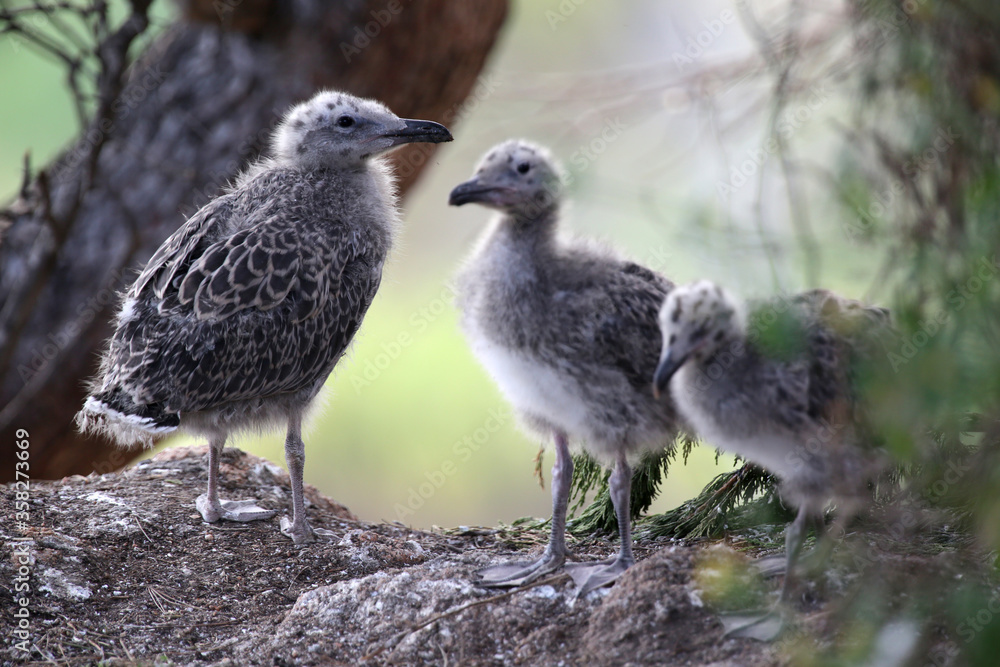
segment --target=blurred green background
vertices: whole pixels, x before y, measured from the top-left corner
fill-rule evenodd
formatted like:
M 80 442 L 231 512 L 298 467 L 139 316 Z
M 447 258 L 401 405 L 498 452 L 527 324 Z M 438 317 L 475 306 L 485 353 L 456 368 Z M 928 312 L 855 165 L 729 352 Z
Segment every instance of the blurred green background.
M 614 2 L 513 1 L 511 15 L 480 84 L 453 127 L 456 141 L 443 147 L 405 203 L 405 228 L 374 304 L 350 354 L 335 371 L 306 436 L 306 480 L 368 520 L 400 520 L 418 527 L 484 524 L 550 514 L 549 495 L 532 476 L 539 443 L 520 433 L 500 394 L 469 352 L 457 325 L 449 281 L 491 216 L 485 209 L 447 207 L 447 192 L 470 174 L 480 155 L 496 142 L 517 135 L 548 145 L 564 161 L 572 179 L 565 229 L 602 239 L 678 282 L 709 276 L 749 296 L 822 285 L 854 297 L 879 300 L 887 288 L 872 290 L 877 264 L 873 250 L 852 244 L 844 228 L 816 223 L 813 235 L 791 224 L 777 156 L 759 150 L 778 129 L 800 151 L 819 163 L 832 152 L 832 121 L 846 112 L 849 103 L 828 91 L 817 91 L 814 104 L 790 109 L 784 124 L 770 125 L 766 105 L 753 103 L 770 93 L 753 87 L 714 94 L 721 108 L 707 104 L 686 81 L 691 60 L 701 65 L 749 54 L 751 46 L 729 2 L 629 0 Z M 0 194 L 6 201 L 19 186 L 22 155 L 29 150 L 36 169 L 54 156 L 78 130 L 60 68 L 14 41 L 0 49 Z M 732 467 L 732 459 L 699 447 L 685 466 L 675 466 L 652 511 L 663 511 L 695 495 L 714 474 Z M 281 433 L 230 443 L 284 465 Z M 838 220 L 827 194 L 805 187 L 813 220 Z M 171 5 L 158 0 L 159 23 L 169 21 Z M 164 446 L 191 441 L 176 437 Z

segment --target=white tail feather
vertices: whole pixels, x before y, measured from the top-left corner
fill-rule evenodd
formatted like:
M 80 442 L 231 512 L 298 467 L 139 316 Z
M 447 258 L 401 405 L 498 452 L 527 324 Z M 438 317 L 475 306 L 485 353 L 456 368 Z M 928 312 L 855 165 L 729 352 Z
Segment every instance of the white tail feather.
M 87 399 L 81 411 L 76 414 L 76 423 L 80 431 L 104 435 L 115 441 L 119 446 L 126 447 L 139 443 L 148 448 L 152 446 L 154 438 L 176 431 L 176 426 L 159 426 L 150 418 L 123 413 L 113 408 L 103 401 L 92 396 Z

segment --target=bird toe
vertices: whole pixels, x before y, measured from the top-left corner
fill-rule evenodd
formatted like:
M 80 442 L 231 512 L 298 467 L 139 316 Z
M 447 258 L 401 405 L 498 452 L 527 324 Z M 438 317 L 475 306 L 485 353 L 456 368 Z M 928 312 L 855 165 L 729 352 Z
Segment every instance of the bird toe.
M 536 561 L 509 563 L 485 568 L 476 572 L 476 585 L 486 588 L 495 587 L 514 587 L 526 585 L 558 570 L 563 566 L 564 558 L 545 556 Z
M 196 507 L 206 523 L 214 523 L 220 520 L 225 520 L 239 522 L 245 522 L 268 519 L 274 516 L 277 512 L 259 506 L 255 500 L 244 500 L 234 501 L 220 500 L 213 504 L 207 494 L 202 494 L 196 500 Z
M 201 494 L 196 500 L 196 507 L 205 522 L 210 523 L 216 523 L 221 517 L 221 513 L 218 508 L 213 506 L 209 501 L 207 494 Z
M 315 532 L 307 522 L 294 522 L 286 516 L 283 516 L 280 521 L 281 533 L 293 540 L 294 544 L 299 545 L 310 543 L 316 540 Z
M 764 612 L 744 612 L 728 614 L 721 614 L 719 618 L 724 628 L 723 636 L 727 638 L 747 638 L 765 642 L 771 642 L 778 638 L 787 627 L 783 616 L 777 609 Z
M 770 578 L 783 575 L 786 573 L 787 560 L 784 554 L 779 555 L 764 557 L 754 561 L 753 566 L 759 575 L 765 578 Z
M 222 509 L 221 518 L 231 521 L 240 522 L 245 522 L 270 519 L 278 512 L 258 506 L 256 500 L 249 500 L 229 501 L 223 500 L 219 502 Z
M 594 590 L 613 584 L 633 563 L 615 559 L 594 563 L 576 563 L 568 565 L 566 570 L 573 580 L 577 587 L 576 598 L 582 598 Z

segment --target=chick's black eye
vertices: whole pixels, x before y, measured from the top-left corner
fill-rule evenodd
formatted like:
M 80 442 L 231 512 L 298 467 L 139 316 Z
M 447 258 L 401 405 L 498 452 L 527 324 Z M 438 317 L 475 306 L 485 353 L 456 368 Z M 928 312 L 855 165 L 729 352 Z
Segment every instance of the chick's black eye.
M 337 123 L 338 127 L 347 128 L 353 126 L 355 122 L 351 116 L 345 115 L 338 118 Z
M 530 164 L 525 162 L 518 164 L 517 169 L 518 173 L 522 174 L 526 174 L 530 168 Z

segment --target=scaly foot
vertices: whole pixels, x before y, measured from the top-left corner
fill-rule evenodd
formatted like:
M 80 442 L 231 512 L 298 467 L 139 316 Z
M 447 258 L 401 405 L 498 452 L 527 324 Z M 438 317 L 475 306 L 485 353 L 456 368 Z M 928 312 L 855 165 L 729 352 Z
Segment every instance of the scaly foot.
M 540 559 L 530 562 L 518 562 L 489 567 L 476 572 L 478 579 L 475 583 L 482 587 L 515 587 L 525 585 L 533 582 L 560 569 L 565 561 L 565 555 L 553 555 L 547 550 Z
M 771 578 L 786 574 L 787 562 L 785 555 L 776 555 L 764 557 L 753 561 L 752 566 L 762 578 Z
M 724 637 L 749 638 L 764 642 L 771 642 L 778 638 L 785 628 L 786 624 L 783 615 L 779 609 L 775 608 L 765 612 L 742 612 L 727 614 L 720 614 L 719 618 L 724 627 Z
M 581 598 L 594 590 L 614 583 L 621 574 L 634 564 L 634 560 L 618 557 L 596 563 L 575 563 L 567 566 L 566 571 L 571 576 L 578 588 L 576 597 Z
M 214 505 L 210 502 L 207 494 L 202 494 L 196 500 L 196 507 L 206 523 L 214 523 L 221 519 L 240 522 L 245 522 L 268 519 L 276 515 L 276 510 L 270 510 L 258 506 L 256 500 L 248 500 L 232 501 L 220 500 Z
M 318 537 L 336 537 L 336 533 L 327 529 L 319 528 L 314 528 L 307 523 L 304 519 L 298 525 L 286 516 L 282 516 L 280 520 L 280 528 L 282 533 L 293 540 L 296 545 L 306 544 L 315 541 Z

